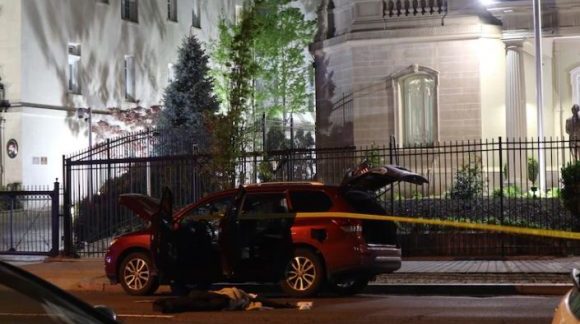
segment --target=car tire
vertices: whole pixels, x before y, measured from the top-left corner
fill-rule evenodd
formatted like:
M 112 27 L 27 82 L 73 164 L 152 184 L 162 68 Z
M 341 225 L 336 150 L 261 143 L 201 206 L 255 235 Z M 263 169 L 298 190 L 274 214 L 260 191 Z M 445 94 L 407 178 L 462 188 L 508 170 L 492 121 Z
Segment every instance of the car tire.
M 357 276 L 345 278 L 338 279 L 333 281 L 331 285 L 331 289 L 338 294 L 346 296 L 351 295 L 357 294 L 363 290 L 367 287 L 370 280 L 369 276 Z
M 159 281 L 157 277 L 152 274 L 153 265 L 150 257 L 147 253 L 141 252 L 133 252 L 124 258 L 119 269 L 119 282 L 127 294 L 139 296 L 153 294 L 159 286 Z
M 287 294 L 293 297 L 302 297 L 311 296 L 317 294 L 324 283 L 325 273 L 320 257 L 315 253 L 308 249 L 299 248 L 295 250 L 294 256 L 289 263 L 284 274 L 284 277 L 281 282 L 281 289 Z

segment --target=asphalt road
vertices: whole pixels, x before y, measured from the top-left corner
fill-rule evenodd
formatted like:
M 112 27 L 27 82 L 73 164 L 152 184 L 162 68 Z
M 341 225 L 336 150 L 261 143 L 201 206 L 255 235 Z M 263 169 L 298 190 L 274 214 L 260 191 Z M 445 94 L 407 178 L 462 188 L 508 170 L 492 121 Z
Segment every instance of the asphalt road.
M 305 311 L 282 309 L 255 311 L 234 311 L 184 313 L 168 315 L 152 311 L 152 301 L 163 296 L 145 297 L 132 297 L 120 292 L 97 293 L 75 292 L 78 297 L 94 305 L 104 304 L 114 309 L 123 323 L 249 323 L 266 323 L 270 324 L 285 323 L 315 323 L 319 324 L 330 323 L 457 323 L 550 323 L 555 308 L 561 297 L 555 296 L 523 296 L 477 297 L 373 295 L 365 294 L 348 298 L 324 297 L 305 299 L 313 302 L 313 309 Z M 288 302 L 296 302 L 296 299 L 273 298 L 277 301 Z

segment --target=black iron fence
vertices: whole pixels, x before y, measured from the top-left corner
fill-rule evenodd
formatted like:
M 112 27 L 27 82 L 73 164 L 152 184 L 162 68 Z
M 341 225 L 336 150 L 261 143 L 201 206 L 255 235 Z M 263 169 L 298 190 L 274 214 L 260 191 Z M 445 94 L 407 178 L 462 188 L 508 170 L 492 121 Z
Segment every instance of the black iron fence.
M 57 255 L 60 248 L 60 233 L 62 233 L 62 226 L 59 215 L 59 183 L 55 182 L 53 188 L 28 188 L 6 191 L 0 191 L 0 254 L 35 255 Z
M 249 153 L 244 154 L 237 163 L 235 184 L 270 181 L 316 180 L 338 185 L 346 172 L 366 159 L 371 165 L 398 164 L 429 178 L 429 184 L 418 187 L 410 184 L 401 183 L 377 193 L 390 214 L 410 216 L 571 231 L 578 227 L 578 222 L 560 203 L 560 168 L 571 160 L 569 141 L 557 139 L 535 140 L 506 140 L 499 138 L 494 140 L 462 141 L 442 143 L 427 147 L 402 148 L 392 139 L 388 145 L 361 148 L 305 149 Z M 147 131 L 108 141 L 88 151 L 64 158 L 65 187 L 65 228 L 70 235 L 65 235 L 65 248 L 84 255 L 102 254 L 114 235 L 140 228 L 144 223 L 117 204 L 118 195 L 127 192 L 143 193 L 158 197 L 163 186 L 169 186 L 174 193 L 177 207 L 193 202 L 216 188 L 215 178 L 205 167 L 209 158 L 195 153 L 193 148 L 176 146 L 174 142 L 169 150 L 163 143 L 161 132 Z M 575 253 L 576 245 L 569 241 L 554 239 L 541 239 L 419 225 L 400 225 L 400 241 L 405 255 L 460 255 L 464 256 Z

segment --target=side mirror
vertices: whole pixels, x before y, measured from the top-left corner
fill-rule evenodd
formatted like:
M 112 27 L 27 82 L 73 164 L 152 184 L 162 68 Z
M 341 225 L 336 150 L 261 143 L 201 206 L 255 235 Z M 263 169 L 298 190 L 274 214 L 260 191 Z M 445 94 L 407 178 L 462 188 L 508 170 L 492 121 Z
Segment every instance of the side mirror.
M 576 288 L 580 289 L 580 272 L 577 268 L 573 268 L 570 274 L 573 282 Z

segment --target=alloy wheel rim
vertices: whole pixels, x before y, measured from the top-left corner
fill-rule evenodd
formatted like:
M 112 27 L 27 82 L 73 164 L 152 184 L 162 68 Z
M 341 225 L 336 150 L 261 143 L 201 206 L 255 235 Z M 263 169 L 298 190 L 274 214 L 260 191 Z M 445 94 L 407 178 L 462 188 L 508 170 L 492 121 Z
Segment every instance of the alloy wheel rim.
M 304 291 L 308 289 L 313 285 L 317 275 L 315 266 L 312 260 L 306 257 L 298 256 L 294 257 L 287 271 L 286 276 L 286 281 L 289 286 L 293 289 L 297 291 Z
M 150 278 L 150 273 L 148 265 L 146 261 L 142 259 L 138 258 L 129 261 L 126 265 L 124 271 L 124 280 L 128 288 L 135 290 L 139 290 L 146 286 Z

